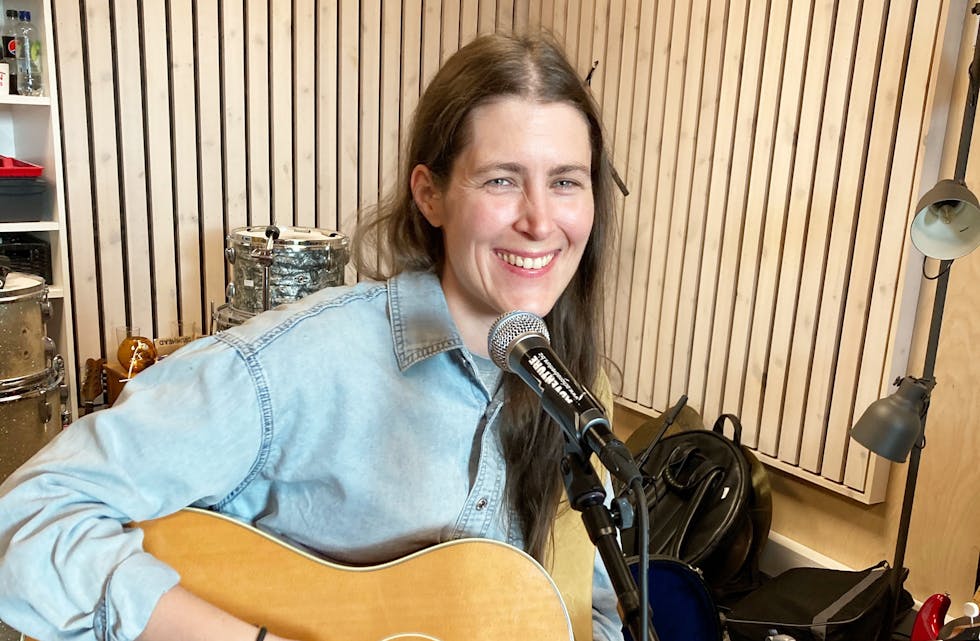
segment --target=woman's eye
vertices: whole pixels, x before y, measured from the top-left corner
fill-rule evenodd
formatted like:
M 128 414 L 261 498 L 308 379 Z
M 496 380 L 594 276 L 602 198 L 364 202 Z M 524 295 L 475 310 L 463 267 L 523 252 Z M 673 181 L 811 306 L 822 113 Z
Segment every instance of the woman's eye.
M 571 188 L 579 186 L 579 182 L 571 179 L 560 179 L 555 182 L 556 187 L 564 189 Z
M 490 186 L 508 186 L 512 184 L 512 181 L 506 178 L 495 178 L 489 180 L 486 184 Z

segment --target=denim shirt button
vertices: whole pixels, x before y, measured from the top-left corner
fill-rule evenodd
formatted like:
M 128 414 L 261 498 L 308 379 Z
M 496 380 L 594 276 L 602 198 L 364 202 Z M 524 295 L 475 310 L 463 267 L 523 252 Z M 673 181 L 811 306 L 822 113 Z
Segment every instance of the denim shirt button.
M 475 506 L 476 510 L 482 510 L 486 508 L 489 502 L 486 497 L 481 497 L 477 502 Z

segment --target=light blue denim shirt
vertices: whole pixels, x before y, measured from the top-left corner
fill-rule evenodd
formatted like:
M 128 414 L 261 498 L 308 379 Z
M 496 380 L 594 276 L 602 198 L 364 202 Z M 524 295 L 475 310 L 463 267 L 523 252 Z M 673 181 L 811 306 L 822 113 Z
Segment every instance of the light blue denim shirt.
M 298 302 L 266 312 L 243 325 L 193 343 L 130 380 L 114 407 L 79 419 L 0 486 L 0 618 L 37 638 L 129 641 L 140 635 L 159 597 L 179 581 L 176 572 L 142 550 L 140 531 L 124 530 L 121 524 L 163 516 L 189 505 L 205 506 L 251 523 L 338 562 L 360 564 L 384 562 L 440 542 L 465 537 L 485 537 L 523 546 L 513 512 L 504 503 L 505 465 L 498 447 L 498 419 L 501 403 L 481 381 L 451 319 L 437 278 L 431 273 L 409 273 L 386 282 L 322 290 Z M 597 556 L 592 590 L 595 639 L 622 639 L 615 594 Z

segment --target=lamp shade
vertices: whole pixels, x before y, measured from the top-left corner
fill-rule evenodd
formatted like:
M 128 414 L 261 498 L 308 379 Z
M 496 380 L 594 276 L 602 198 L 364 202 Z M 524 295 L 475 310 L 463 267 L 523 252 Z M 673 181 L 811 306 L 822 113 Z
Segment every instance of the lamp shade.
M 901 382 L 897 391 L 889 396 L 874 402 L 870 405 L 851 430 L 851 437 L 866 448 L 883 457 L 896 462 L 904 462 L 912 449 L 922 434 L 922 418 L 934 382 L 910 377 L 905 377 Z
M 916 213 L 911 226 L 910 233 L 913 244 L 927 257 L 943 260 L 950 260 L 962 257 L 971 252 L 980 245 L 980 206 L 976 197 L 962 182 L 947 179 L 941 181 L 921 198 L 916 207 Z

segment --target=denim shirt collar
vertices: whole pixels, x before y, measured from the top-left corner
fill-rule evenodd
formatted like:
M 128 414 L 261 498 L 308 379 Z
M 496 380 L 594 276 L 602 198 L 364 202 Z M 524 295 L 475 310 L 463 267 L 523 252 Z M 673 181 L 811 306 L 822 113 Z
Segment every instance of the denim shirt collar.
M 399 369 L 403 372 L 416 363 L 437 354 L 460 348 L 465 352 L 463 341 L 450 314 L 438 276 L 433 271 L 421 272 L 404 272 L 390 279 L 388 283 L 392 338 Z

